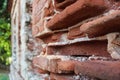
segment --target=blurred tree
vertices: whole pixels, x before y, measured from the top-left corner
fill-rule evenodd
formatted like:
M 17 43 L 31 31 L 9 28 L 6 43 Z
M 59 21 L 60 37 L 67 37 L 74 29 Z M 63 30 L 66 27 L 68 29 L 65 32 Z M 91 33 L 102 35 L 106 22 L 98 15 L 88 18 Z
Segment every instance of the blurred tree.
M 8 65 L 10 64 L 11 54 L 10 38 L 11 34 L 10 21 L 10 16 L 8 12 L 7 14 L 7 0 L 1 0 L 0 5 L 0 63 L 7 65 Z
M 5 18 L 7 20 L 5 21 L 10 21 L 10 16 L 7 10 L 7 6 L 8 0 L 1 0 L 0 5 L 0 18 Z

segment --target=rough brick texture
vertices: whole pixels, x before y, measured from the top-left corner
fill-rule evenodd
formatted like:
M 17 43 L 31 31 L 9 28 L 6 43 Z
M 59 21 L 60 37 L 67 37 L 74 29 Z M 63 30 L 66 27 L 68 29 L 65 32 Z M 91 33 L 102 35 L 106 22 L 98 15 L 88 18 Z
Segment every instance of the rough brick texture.
M 95 0 L 79 0 L 77 1 L 72 5 L 68 7 L 63 11 L 59 14 L 52 18 L 54 19 L 50 20 L 47 24 L 47 27 L 53 30 L 57 29 L 66 28 L 76 24 L 77 23 L 81 21 L 90 17 L 98 15 L 104 11 L 106 9 L 104 0 L 97 1 Z M 88 13 L 85 11 L 89 10 L 90 12 Z
M 33 62 L 34 66 L 38 67 L 43 70 L 55 73 L 72 73 L 74 70 L 74 66 L 76 62 L 77 61 L 65 61 L 61 60 L 66 58 L 63 56 L 38 56 L 40 57 L 35 57 L 33 60 Z
M 120 72 L 119 67 L 120 69 L 120 62 L 118 61 L 88 61 L 84 62 L 78 62 L 75 67 L 75 73 L 80 74 L 78 73 L 82 74 L 94 77 L 96 77 L 103 80 L 119 80 L 120 78 L 119 74 Z
M 120 80 L 120 69 L 119 71 L 120 65 L 120 27 L 120 0 L 13 0 L 11 4 L 12 6 L 11 12 L 12 36 L 12 59 L 13 61 L 11 65 L 10 80 L 17 80 L 15 79 L 22 80 Z
M 104 16 L 95 20 L 89 22 L 84 24 L 81 26 L 80 27 L 80 31 L 84 36 L 86 34 L 90 37 L 94 37 L 104 35 L 108 33 L 115 32 L 119 32 L 120 30 L 120 26 L 119 28 L 120 24 L 119 22 L 120 20 L 120 11 L 118 10 L 116 11 L 112 11 L 107 14 Z
M 64 55 L 78 55 L 82 56 L 80 55 L 87 56 L 93 55 L 100 56 L 107 56 L 108 58 L 109 54 L 107 51 L 107 41 L 84 41 L 86 42 L 82 42 L 71 44 L 69 44 L 61 46 L 48 46 L 46 49 L 46 53 L 48 54 L 52 54 L 61 55 L 59 54 Z

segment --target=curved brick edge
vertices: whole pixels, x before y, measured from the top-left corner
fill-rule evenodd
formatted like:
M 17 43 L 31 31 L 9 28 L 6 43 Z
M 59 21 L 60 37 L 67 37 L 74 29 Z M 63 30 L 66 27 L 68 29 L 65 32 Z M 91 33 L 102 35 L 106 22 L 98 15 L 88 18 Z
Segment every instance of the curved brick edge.
M 95 0 L 90 1 L 92 0 L 79 0 L 77 1 L 73 4 L 68 7 L 63 11 L 59 14 L 55 16 L 49 21 L 48 20 L 47 26 L 49 29 L 54 30 L 64 28 L 66 28 L 76 24 L 77 23 L 90 17 L 92 17 L 100 14 L 100 13 L 104 12 L 104 11 L 107 7 L 106 8 L 104 0 L 97 1 Z M 88 13 L 85 11 L 90 10 L 90 12 Z M 95 12 L 96 11 L 98 12 Z

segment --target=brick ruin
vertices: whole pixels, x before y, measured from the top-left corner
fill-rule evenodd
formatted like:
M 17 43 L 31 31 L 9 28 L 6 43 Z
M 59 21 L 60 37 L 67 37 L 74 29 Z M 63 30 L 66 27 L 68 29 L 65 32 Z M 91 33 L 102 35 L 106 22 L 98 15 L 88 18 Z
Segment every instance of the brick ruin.
M 12 58 L 13 60 L 11 65 L 10 80 L 120 80 L 120 0 L 12 0 L 11 4 L 12 4 L 11 14 L 12 34 Z

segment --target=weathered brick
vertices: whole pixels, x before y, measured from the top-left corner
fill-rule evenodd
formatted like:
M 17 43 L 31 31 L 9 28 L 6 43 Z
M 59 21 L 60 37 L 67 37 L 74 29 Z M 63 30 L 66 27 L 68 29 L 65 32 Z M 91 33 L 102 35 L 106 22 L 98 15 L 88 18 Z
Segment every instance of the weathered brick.
M 74 69 L 74 65 L 76 62 L 77 61 L 72 61 L 68 60 L 68 61 L 63 61 L 61 60 L 66 58 L 62 56 L 38 56 L 40 57 L 35 57 L 33 60 L 33 64 L 34 66 L 39 68 L 43 70 L 55 73 L 73 73 Z M 67 58 L 65 59 L 67 60 Z
M 67 60 L 69 61 L 59 61 L 58 64 L 58 70 L 59 68 L 58 72 L 59 71 L 65 72 L 63 71 L 67 72 L 65 71 L 69 72 L 73 72 L 74 71 L 75 63 L 77 63 L 77 61 L 73 61 Z
M 38 67 L 32 66 L 34 67 L 32 67 L 34 72 L 41 74 L 48 74 L 48 71 L 43 70 Z
M 80 73 L 81 74 L 90 76 L 98 78 L 104 80 L 119 80 L 120 78 L 120 74 L 119 76 L 120 72 L 120 69 L 119 71 L 120 67 L 120 61 L 87 61 L 85 62 L 80 62 L 75 65 L 75 73 L 78 74 Z
M 59 42 L 61 40 L 61 36 L 67 32 L 57 32 L 55 33 L 41 37 L 42 40 L 46 43 Z
M 47 27 L 53 30 L 57 29 L 66 28 L 76 24 L 77 23 L 85 19 L 101 14 L 107 7 L 106 8 L 104 0 L 98 0 L 100 1 L 92 0 L 79 0 L 77 1 L 73 4 L 68 7 L 59 14 L 55 16 L 47 23 Z M 89 13 L 87 12 L 88 10 L 89 12 Z
M 109 53 L 113 53 L 115 57 L 112 56 L 112 58 L 120 58 L 120 39 L 116 36 L 112 37 L 105 34 L 104 39 L 105 41 L 95 41 L 96 40 L 104 40 L 97 37 L 93 38 L 84 37 L 86 38 L 79 38 L 77 37 L 81 37 L 80 26 L 88 23 L 98 19 L 99 15 L 102 19 L 101 15 L 102 16 L 104 17 L 110 15 L 108 14 L 103 14 L 104 12 L 108 12 L 108 10 L 112 9 L 112 12 L 109 14 L 114 13 L 113 9 L 116 10 L 116 9 L 120 11 L 120 0 L 9 0 L 9 1 L 13 1 L 13 8 L 11 13 L 12 21 L 12 34 L 13 32 L 12 39 L 12 45 L 13 61 L 11 65 L 10 80 L 52 80 L 87 80 L 93 80 L 95 79 L 86 78 L 86 76 L 90 76 L 99 78 L 102 80 L 118 80 L 120 79 L 120 75 L 119 64 L 115 61 L 110 61 L 110 63 L 104 60 L 110 60 L 112 59 L 107 56 L 111 55 L 107 53 L 107 48 L 109 52 Z M 117 19 L 112 21 L 106 23 L 103 18 L 103 23 L 105 22 L 105 26 L 112 26 L 112 25 L 116 26 L 120 26 L 119 19 L 115 18 Z M 85 64 L 87 65 L 82 68 L 80 64 L 85 60 L 102 60 L 99 62 L 95 61 L 94 65 L 91 61 L 90 65 Z M 55 24 L 54 28 L 50 28 L 49 30 L 46 24 L 49 20 L 52 24 L 51 20 L 56 23 Z M 42 51 L 45 53 L 49 52 L 49 48 L 50 48 L 52 47 L 51 51 L 50 53 L 54 54 L 54 58 L 53 55 L 42 55 Z M 74 72 L 74 68 L 76 73 L 79 68 L 78 73 L 83 69 L 83 75 L 77 76 Z M 33 60 L 33 65 L 36 66 L 32 68 L 33 70 L 31 70 L 31 64 L 32 58 Z M 75 39 L 73 40 L 69 40 L 68 41 L 66 32 L 70 32 L 68 34 L 68 38 L 71 39 Z M 69 56 L 63 57 L 57 57 L 61 55 L 67 55 Z M 83 21 L 93 18 L 95 19 L 91 20 L 90 20 L 86 22 Z M 96 59 L 96 56 L 88 57 L 92 55 L 98 55 Z M 32 31 L 34 36 L 31 35 L 31 27 Z M 60 31 L 67 31 L 64 33 L 58 31 Z M 9 6 L 9 2 L 8 1 L 8 7 L 12 7 L 10 6 L 12 5 Z M 60 18 L 56 20 L 54 19 L 56 19 L 55 17 Z M 31 19 L 32 20 L 32 28 L 31 26 Z M 109 29 L 114 29 L 114 26 Z M 76 63 L 78 67 L 78 68 L 75 67 Z M 50 46 L 46 48 L 45 50 L 45 46 Z M 108 41 L 107 43 L 106 37 L 107 37 Z M 32 4 L 34 5 L 31 7 L 31 3 Z M 56 30 L 58 29 L 62 29 L 63 30 Z M 40 56 L 36 57 L 37 55 L 41 55 Z M 90 72 L 86 73 L 88 72 L 90 68 Z M 32 7 L 33 7 L 33 10 L 31 10 Z M 84 22 L 83 24 L 79 23 Z M 73 27 L 77 27 L 78 28 L 73 28 Z M 76 60 L 76 61 L 71 61 L 72 60 Z M 95 40 L 93 41 L 89 41 L 91 40 Z M 94 31 L 90 31 L 93 32 L 94 34 Z M 79 61 L 81 62 L 75 62 Z M 34 69 L 35 72 L 33 72 Z M 53 1 L 52 3 L 50 2 Z M 100 25 L 102 24 L 101 22 Z M 40 40 L 42 39 L 43 41 Z M 102 56 L 104 57 L 99 57 Z M 35 74 L 38 73 L 40 74 Z M 32 11 L 32 15 L 31 14 Z
M 51 73 L 50 76 L 50 80 L 100 80 L 95 78 L 94 78 L 82 75 L 68 74 L 57 74 Z
M 47 59 L 45 58 L 47 57 L 34 57 L 33 60 L 33 66 L 41 68 L 41 69 L 46 70 L 48 69 L 48 64 L 49 60 Z
M 92 55 L 101 56 L 108 56 L 106 57 L 110 56 L 108 52 L 107 51 L 107 40 L 103 41 L 85 41 L 72 44 L 69 44 L 61 46 L 48 46 L 46 50 L 47 54 L 51 54 L 64 55 L 81 55 L 88 56 Z
M 33 7 L 32 16 L 32 20 L 33 24 L 39 23 L 38 22 L 40 19 L 42 15 L 42 10 L 44 6 L 47 2 L 47 0 L 39 0 L 41 1 L 37 0 L 34 0 L 33 3 Z
M 120 10 L 114 10 L 116 11 L 111 11 L 104 16 L 89 22 L 82 25 L 80 27 L 81 36 L 84 36 L 82 35 L 86 36 L 86 33 L 89 37 L 93 37 L 105 35 L 105 34 L 113 32 L 120 32 L 120 26 L 119 28 L 120 24 L 120 21 L 119 23 L 120 19 Z
M 54 8 L 52 4 L 52 0 L 43 0 L 37 1 L 39 0 L 34 0 L 33 2 L 33 6 L 32 19 L 32 26 L 33 24 L 32 29 L 32 33 L 34 37 L 38 35 L 40 32 L 44 31 L 45 21 L 45 17 L 52 16 L 54 13 Z
M 73 77 L 73 75 L 65 75 L 55 74 L 51 73 L 50 76 L 50 80 L 74 80 Z
M 71 29 L 70 29 L 68 33 L 68 37 L 67 35 L 68 39 L 72 40 L 70 39 L 73 39 L 81 37 L 80 33 L 81 35 L 80 30 L 79 28 L 81 27 L 76 27 Z
M 52 0 L 50 0 L 48 4 L 50 5 L 48 6 L 50 7 L 46 8 L 45 9 L 44 17 L 46 17 L 54 15 L 55 11 L 54 13 L 55 6 L 53 4 Z
M 77 1 L 78 0 L 63 0 L 61 3 L 59 0 L 55 0 L 56 4 L 55 5 L 57 10 L 63 10 L 70 5 Z

